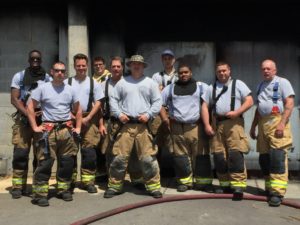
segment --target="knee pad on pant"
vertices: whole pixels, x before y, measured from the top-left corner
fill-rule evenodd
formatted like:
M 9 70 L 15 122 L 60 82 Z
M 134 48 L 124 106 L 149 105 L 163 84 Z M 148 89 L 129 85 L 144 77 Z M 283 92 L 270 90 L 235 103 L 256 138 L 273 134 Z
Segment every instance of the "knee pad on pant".
M 141 159 L 141 165 L 144 178 L 146 181 L 154 177 L 159 171 L 158 161 L 157 161 L 156 157 L 152 156 L 143 156 Z
M 46 158 L 48 159 L 41 160 L 38 164 L 38 165 L 34 174 L 35 181 L 48 181 L 50 179 L 52 166 L 53 166 L 54 160 L 53 158 Z
M 285 172 L 285 160 L 286 154 L 284 150 L 280 149 L 271 149 L 270 154 L 270 173 L 277 174 L 284 174 Z
M 243 173 L 245 168 L 244 167 L 244 157 L 243 153 L 237 150 L 229 150 L 228 153 L 228 171 L 231 173 Z
M 227 163 L 226 161 L 223 153 L 214 153 L 213 156 L 215 168 L 217 173 L 224 174 L 226 174 L 228 171 Z
M 196 176 L 205 177 L 210 177 L 211 175 L 211 166 L 210 155 L 200 155 L 196 157 L 195 174 Z
M 268 176 L 270 173 L 270 155 L 268 154 L 260 154 L 259 157 L 259 164 L 262 172 L 264 176 Z
M 83 149 L 85 148 L 81 149 L 81 153 L 82 161 L 81 166 L 83 169 L 96 170 L 96 160 L 97 156 L 96 154 L 96 150 L 91 148 L 87 149 Z
M 110 165 L 109 171 L 110 175 L 111 176 L 117 179 L 122 180 L 124 179 L 127 167 L 128 159 L 126 156 L 122 156 L 118 155 L 120 156 L 114 156 Z
M 59 161 L 58 170 L 57 174 L 59 178 L 70 180 L 71 180 L 73 172 L 74 166 L 74 156 L 64 155 L 60 157 Z
M 22 170 L 28 170 L 29 151 L 29 149 L 15 148 L 14 148 L 13 159 L 13 169 Z
M 174 162 L 174 167 L 175 173 L 177 177 L 186 177 L 190 175 L 192 171 L 192 170 L 191 166 L 190 161 L 187 155 L 182 155 L 178 156 L 174 156 L 173 158 Z

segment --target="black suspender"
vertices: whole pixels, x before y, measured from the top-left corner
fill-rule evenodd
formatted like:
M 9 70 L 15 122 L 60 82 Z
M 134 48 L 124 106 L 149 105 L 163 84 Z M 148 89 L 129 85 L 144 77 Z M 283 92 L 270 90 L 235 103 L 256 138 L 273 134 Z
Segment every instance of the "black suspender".
M 92 104 L 94 100 L 94 96 L 93 92 L 94 86 L 94 82 L 93 78 L 90 78 L 90 87 L 89 100 L 87 108 L 87 112 L 90 112 L 92 108 Z
M 164 73 L 162 70 L 159 74 L 161 75 L 162 81 L 162 85 L 164 89 L 166 85 L 165 82 L 164 77 Z
M 221 95 L 222 95 L 227 91 L 228 87 L 229 86 L 224 85 L 221 91 L 217 97 L 216 94 L 216 81 L 213 86 L 212 101 L 212 109 L 214 113 L 216 110 L 216 104 L 219 99 L 220 99 Z
M 216 105 L 217 102 L 224 93 L 228 90 L 228 86 L 226 85 L 224 85 L 222 91 L 218 94 L 220 95 L 216 96 L 216 81 L 213 86 L 213 90 L 212 97 L 213 101 L 212 106 L 212 110 L 215 111 Z M 233 111 L 234 111 L 235 105 L 235 99 L 236 95 L 235 91 L 236 87 L 236 79 L 232 79 L 231 96 L 230 110 Z
M 69 77 L 68 79 L 68 83 L 71 87 L 72 85 L 72 77 Z
M 236 90 L 236 79 L 233 79 L 232 82 L 231 95 L 231 99 L 230 110 L 233 111 L 234 111 L 235 107 L 235 102 L 236 92 L 235 88 Z
M 167 81 L 167 84 L 165 82 L 164 75 L 164 71 L 163 71 L 159 72 L 159 73 L 162 79 L 162 84 L 163 88 L 164 88 L 168 85 L 172 83 L 171 79 Z
M 108 119 L 110 115 L 110 111 L 109 100 L 109 94 L 108 96 L 109 87 L 110 77 L 106 80 L 105 87 L 105 106 L 104 119 Z

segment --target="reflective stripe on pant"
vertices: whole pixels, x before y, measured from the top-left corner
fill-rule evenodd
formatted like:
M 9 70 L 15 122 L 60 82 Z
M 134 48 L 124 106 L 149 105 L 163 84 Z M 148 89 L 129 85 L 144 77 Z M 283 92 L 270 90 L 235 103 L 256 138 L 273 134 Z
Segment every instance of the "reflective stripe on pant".
M 57 181 L 57 187 L 58 193 L 61 192 L 69 190 L 70 186 L 70 181 L 68 182 L 61 181 Z
M 217 127 L 216 134 L 211 140 L 211 150 L 214 156 L 215 165 L 218 177 L 220 182 L 230 182 L 231 187 L 235 187 L 236 185 L 240 185 L 244 186 L 246 182 L 247 176 L 243 155 L 244 152 L 248 152 L 249 148 L 249 142 L 244 130 L 244 121 L 241 117 L 234 119 L 230 119 L 219 122 Z
M 272 193 L 279 195 L 284 196 L 286 192 L 288 183 L 288 158 L 287 153 L 286 151 L 283 157 L 284 157 L 284 168 L 282 168 L 282 171 L 276 171 L 277 169 L 271 166 L 270 173 L 270 180 L 269 178 L 270 186 L 269 191 Z M 271 156 L 271 165 L 273 160 Z M 284 151 L 282 150 L 274 150 L 277 151 Z M 280 167 L 279 170 L 281 170 Z
M 173 157 L 175 171 L 177 180 L 179 184 L 184 184 L 192 187 L 193 181 L 193 170 L 195 170 L 195 159 L 199 149 L 198 134 L 198 124 L 188 124 L 172 121 L 171 124 L 171 135 L 173 142 L 173 149 L 174 159 Z
M 81 174 L 81 179 L 82 183 L 87 185 L 88 184 L 94 184 L 95 180 L 95 174 L 91 175 L 87 174 Z
M 261 156 L 265 156 L 264 158 L 268 157 L 269 159 L 264 162 L 266 164 L 265 168 L 267 168 L 269 173 L 265 175 L 265 181 L 266 190 L 269 190 L 270 193 L 272 193 L 283 196 L 286 192 L 288 181 L 288 162 L 287 160 L 288 156 L 288 152 L 292 145 L 292 135 L 291 130 L 290 123 L 286 124 L 283 134 L 284 134 L 282 138 L 275 138 L 275 132 L 277 125 L 281 120 L 281 115 L 270 115 L 268 116 L 261 117 L 258 123 L 258 129 L 257 150 Z M 264 167 L 261 166 L 261 169 L 264 170 Z
M 38 147 L 37 155 L 38 159 L 38 165 L 35 171 L 33 179 L 33 185 L 38 187 L 35 191 L 34 198 L 37 198 L 41 196 L 47 196 L 48 192 L 44 192 L 45 189 L 40 189 L 40 186 L 47 185 L 51 175 L 51 170 L 55 159 L 58 158 L 57 183 L 57 188 L 59 193 L 68 190 L 70 186 L 72 179 L 72 175 L 74 163 L 74 157 L 78 150 L 70 131 L 68 128 L 64 128 L 60 130 L 52 130 L 49 135 L 49 143 L 50 157 L 44 155 L 43 145 L 39 146 Z M 39 190 L 43 190 L 43 192 L 39 192 Z
M 81 166 L 80 164 L 81 172 L 81 180 L 84 185 L 93 184 L 94 184 L 97 167 L 97 158 L 96 149 L 99 146 L 101 137 L 98 128 L 99 119 L 99 115 L 97 113 L 91 120 L 89 124 L 82 126 L 82 130 L 81 134 L 82 138 L 81 151 Z M 85 116 L 89 114 L 87 113 L 86 112 Z
M 20 114 L 15 118 L 15 123 L 12 127 L 12 144 L 14 145 L 13 162 L 12 161 L 13 167 L 13 176 L 12 189 L 21 189 L 25 188 L 27 180 L 28 166 L 29 156 L 31 144 L 33 148 L 33 153 L 34 159 L 36 156 L 36 149 L 35 144 L 37 140 L 37 134 L 33 132 L 33 131 L 29 124 L 25 125 L 21 120 Z M 22 179 L 22 183 L 20 183 L 20 179 Z
M 96 161 L 97 159 L 96 150 L 91 148 L 81 148 L 81 182 L 85 185 L 94 184 L 95 180 L 96 170 Z
M 153 143 L 153 138 L 149 133 L 146 124 L 134 124 L 128 123 L 123 126 L 121 130 L 118 134 L 116 138 L 112 151 L 113 158 L 109 168 L 109 180 L 108 187 L 118 191 L 122 189 L 124 179 L 128 165 L 128 159 L 135 143 L 135 148 L 134 148 L 137 152 L 138 159 L 141 161 L 141 165 L 146 188 L 150 190 L 154 187 L 160 186 L 160 177 L 158 164 L 155 158 L 157 151 L 157 147 Z
M 213 181 L 213 177 L 212 170 L 210 155 L 209 142 L 209 138 L 206 134 L 204 129 L 204 125 L 201 121 L 198 127 L 199 139 L 198 143 L 199 143 L 198 153 L 194 161 L 195 163 L 194 174 L 195 178 L 194 182 L 197 184 L 202 185 L 211 185 Z
M 13 177 L 12 180 L 12 189 L 19 188 L 21 189 L 26 185 L 27 177 Z M 23 176 L 23 173 L 22 174 Z
M 24 189 L 26 188 L 27 180 L 27 175 L 28 171 L 26 170 L 15 170 L 17 169 L 13 170 L 12 185 L 12 189 Z
M 190 176 L 186 177 L 182 177 L 178 179 L 178 183 L 181 184 L 187 185 L 188 186 L 192 186 L 193 180 L 193 178 L 191 174 Z
M 36 198 L 41 197 L 47 197 L 48 193 L 49 187 L 48 183 L 44 184 L 42 183 L 40 184 L 36 184 L 32 185 L 32 191 Z

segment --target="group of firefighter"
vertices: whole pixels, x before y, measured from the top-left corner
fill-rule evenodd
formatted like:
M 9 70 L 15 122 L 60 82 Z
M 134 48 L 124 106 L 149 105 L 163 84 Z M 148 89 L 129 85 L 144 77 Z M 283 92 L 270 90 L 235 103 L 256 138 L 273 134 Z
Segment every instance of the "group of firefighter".
M 77 153 L 80 152 L 80 172 L 81 188 L 90 193 L 96 193 L 95 179 L 97 171 L 97 159 L 100 154 L 105 154 L 105 166 L 108 176 L 108 184 L 103 198 L 110 198 L 123 193 L 124 180 L 128 173 L 133 183 L 142 184 L 149 195 L 155 198 L 161 198 L 160 168 L 165 164 L 173 164 L 177 185 L 177 192 L 183 192 L 192 189 L 213 193 L 233 193 L 234 198 L 241 199 L 247 186 L 247 173 L 244 157 L 249 151 L 249 141 L 245 132 L 243 114 L 253 106 L 253 95 L 255 95 L 257 106 L 250 131 L 251 138 L 256 139 L 259 156 L 259 164 L 265 180 L 265 191 L 270 206 L 279 206 L 286 192 L 288 181 L 288 169 L 287 156 L 292 144 L 292 138 L 289 120 L 293 110 L 295 93 L 289 81 L 277 75 L 276 63 L 270 59 L 263 60 L 261 64 L 262 80 L 254 94 L 244 82 L 231 76 L 231 69 L 228 63 L 219 61 L 216 65 L 216 78 L 212 86 L 193 78 L 192 66 L 181 60 L 175 70 L 176 57 L 172 50 L 167 49 L 160 54 L 164 70 L 154 74 L 151 78 L 144 75 L 144 70 L 148 65 L 141 55 L 133 55 L 126 63 L 129 69 L 128 74 L 123 74 L 123 59 L 117 56 L 112 58 L 107 71 L 103 57 L 97 57 L 93 59 L 94 74 L 91 78 L 87 74 L 89 60 L 86 55 L 79 53 L 73 57 L 75 76 L 67 78 L 65 62 L 58 61 L 53 64 L 49 76 L 43 68 L 41 51 L 35 50 L 29 51 L 29 67 L 15 74 L 11 84 L 11 101 L 17 110 L 13 117 L 14 121 L 12 142 L 14 146 L 13 160 L 12 197 L 16 199 L 27 193 L 26 189 L 29 155 L 31 144 L 34 157 L 33 166 L 32 203 L 41 206 L 48 206 L 49 181 L 55 158 L 57 162 L 57 196 L 65 201 L 73 201 L 72 195 L 77 177 Z M 213 186 L 213 176 L 211 162 L 211 155 L 220 186 Z M 165 151 L 172 157 L 160 158 L 159 163 L 156 156 Z

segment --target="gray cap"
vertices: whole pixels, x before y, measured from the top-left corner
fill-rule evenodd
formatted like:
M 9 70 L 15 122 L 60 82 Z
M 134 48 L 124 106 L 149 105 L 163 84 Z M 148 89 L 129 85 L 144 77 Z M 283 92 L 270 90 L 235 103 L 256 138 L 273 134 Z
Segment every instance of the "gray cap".
M 174 52 L 169 49 L 167 49 L 163 51 L 161 55 L 162 56 L 167 55 L 171 55 L 169 56 L 175 57 L 175 54 L 173 53 Z

